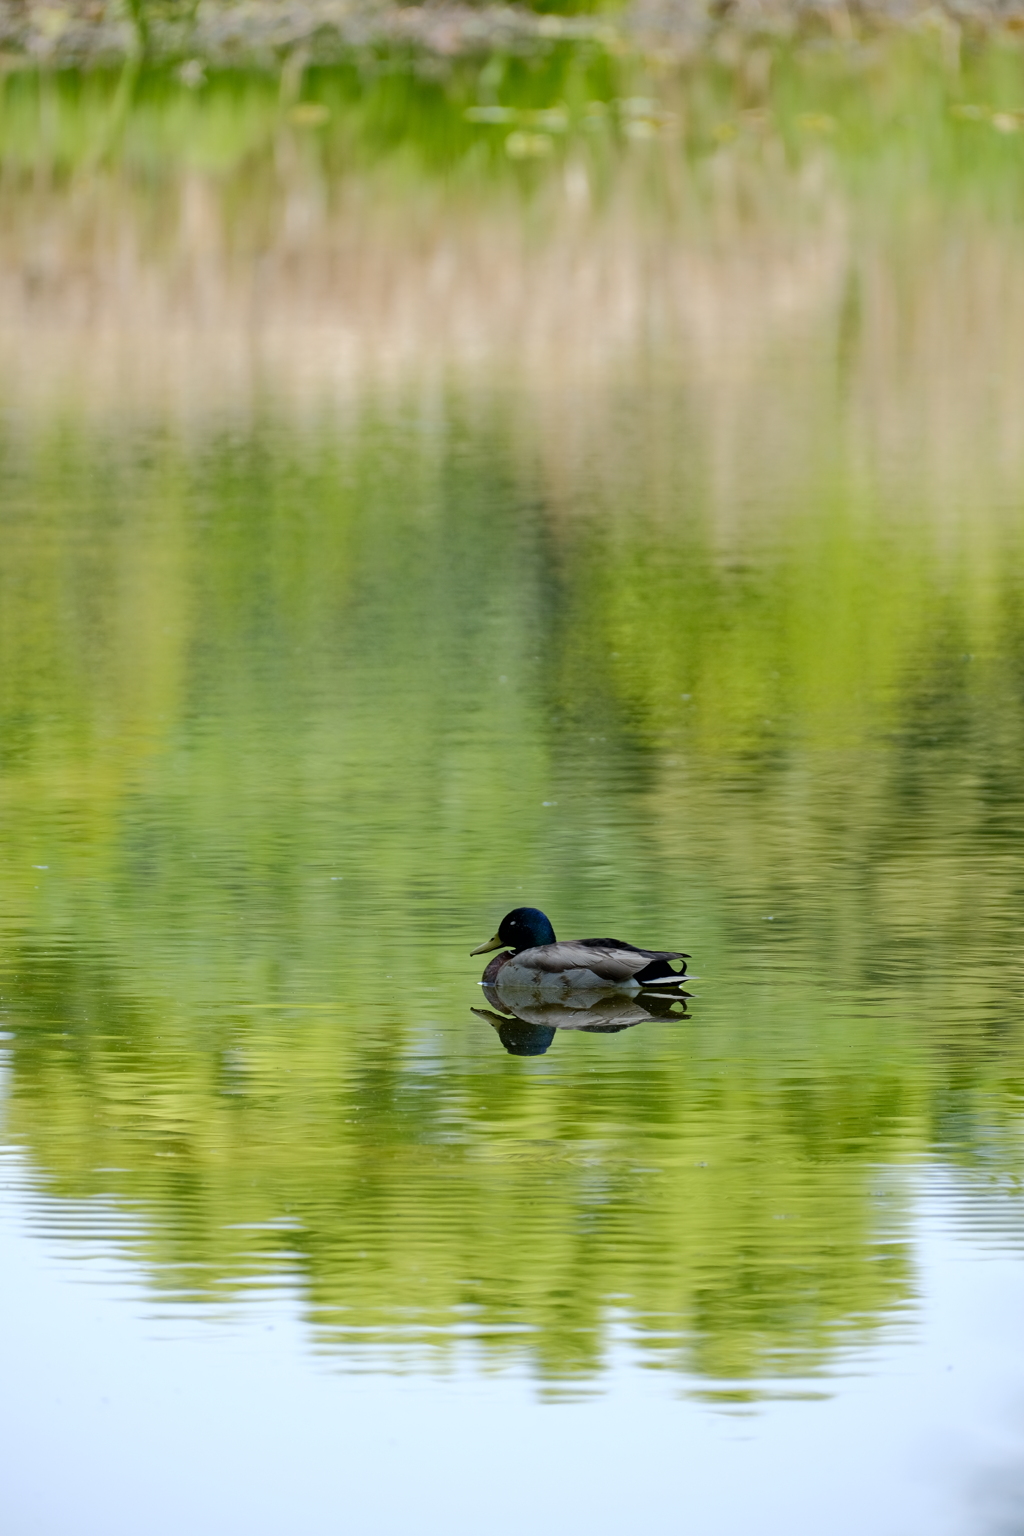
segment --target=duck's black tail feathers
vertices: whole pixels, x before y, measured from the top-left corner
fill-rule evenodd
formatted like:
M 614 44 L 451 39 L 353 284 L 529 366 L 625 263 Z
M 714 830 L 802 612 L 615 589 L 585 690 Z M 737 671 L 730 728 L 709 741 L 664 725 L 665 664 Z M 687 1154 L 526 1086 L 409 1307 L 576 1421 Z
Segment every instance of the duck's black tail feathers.
M 656 983 L 660 985 L 667 985 L 684 981 L 686 974 L 686 960 L 681 958 L 679 970 L 673 969 L 668 960 L 660 958 L 652 961 L 641 970 L 634 973 L 634 980 L 642 985 Z

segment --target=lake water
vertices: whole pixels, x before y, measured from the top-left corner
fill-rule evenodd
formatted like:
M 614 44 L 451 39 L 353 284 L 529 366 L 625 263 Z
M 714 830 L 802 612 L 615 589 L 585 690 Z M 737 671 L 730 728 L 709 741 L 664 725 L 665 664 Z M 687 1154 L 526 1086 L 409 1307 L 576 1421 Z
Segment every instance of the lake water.
M 1024 1329 L 1021 1325 L 1024 810 L 1024 320 L 1015 229 L 977 221 L 867 241 L 824 214 L 784 242 L 747 228 L 629 242 L 614 221 L 582 240 L 579 185 L 567 179 L 565 223 L 513 247 L 497 222 L 394 236 L 369 223 L 335 286 L 282 261 L 262 295 L 209 257 L 209 190 L 186 191 L 182 228 L 197 265 L 154 287 L 137 252 L 87 278 L 64 258 L 4 301 L 0 545 L 0 1070 L 3 1503 L 11 1536 L 314 1533 L 694 1532 L 694 1536 L 1006 1536 L 1024 1529 Z M 499 1019 L 486 1005 L 470 953 L 515 904 L 541 905 L 562 937 L 604 933 L 692 954 L 689 1002 L 625 1029 L 551 1029 Z

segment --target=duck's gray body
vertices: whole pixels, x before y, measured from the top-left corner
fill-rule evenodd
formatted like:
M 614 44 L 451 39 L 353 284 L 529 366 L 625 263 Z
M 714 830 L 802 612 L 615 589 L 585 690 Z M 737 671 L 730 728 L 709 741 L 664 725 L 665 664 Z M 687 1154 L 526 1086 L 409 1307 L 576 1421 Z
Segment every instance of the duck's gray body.
M 501 968 L 498 979 L 500 990 L 543 991 L 562 992 L 570 990 L 597 991 L 613 988 L 636 993 L 641 986 L 634 978 L 635 972 L 644 968 L 655 956 L 644 953 L 632 953 L 619 947 L 595 949 L 586 941 L 569 941 L 534 947 L 515 954 Z
M 611 990 L 634 994 L 643 988 L 635 976 L 654 962 L 683 958 L 676 952 L 641 950 L 614 940 L 603 939 L 558 942 L 498 956 L 487 968 L 484 979 L 508 994 L 538 994 L 555 997 L 572 992 L 606 992 Z

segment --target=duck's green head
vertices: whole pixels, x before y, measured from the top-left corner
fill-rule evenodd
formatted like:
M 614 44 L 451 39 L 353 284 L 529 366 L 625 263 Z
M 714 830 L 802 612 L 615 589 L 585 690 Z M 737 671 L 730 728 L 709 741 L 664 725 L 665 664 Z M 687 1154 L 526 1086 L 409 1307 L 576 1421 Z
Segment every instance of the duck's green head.
M 555 942 L 555 933 L 547 916 L 538 909 L 525 907 L 515 909 L 504 917 L 496 935 L 490 940 L 470 952 L 473 956 L 506 946 L 513 948 L 517 952 L 526 949 Z

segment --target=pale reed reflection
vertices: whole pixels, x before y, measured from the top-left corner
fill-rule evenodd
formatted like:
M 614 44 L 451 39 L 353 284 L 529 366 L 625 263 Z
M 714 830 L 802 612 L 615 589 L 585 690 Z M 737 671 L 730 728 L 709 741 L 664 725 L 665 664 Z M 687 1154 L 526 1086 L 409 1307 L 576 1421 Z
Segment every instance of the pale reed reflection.
M 684 357 L 709 378 L 757 370 L 785 340 L 819 326 L 842 301 L 850 251 L 837 217 L 799 238 L 757 229 L 724 251 L 715 243 L 620 216 L 579 215 L 570 202 L 538 232 L 518 208 L 366 207 L 355 191 L 331 214 L 311 191 L 293 190 L 282 200 L 275 229 L 260 248 L 234 249 L 230 219 L 212 184 L 193 174 L 181 182 L 176 213 L 166 208 L 156 231 L 149 213 L 116 188 L 93 187 L 77 203 L 34 203 L 14 212 L 0 241 L 0 307 L 5 375 L 43 397 L 75 387 L 94 404 L 119 409 L 131 402 L 205 410 L 210 400 L 243 406 L 260 389 L 306 409 L 373 385 L 394 386 L 440 378 L 449 370 L 488 377 L 510 368 L 532 383 L 599 383 L 650 356 Z
M 758 209 L 749 217 L 676 218 L 624 196 L 601 208 L 579 192 L 581 167 L 569 168 L 532 212 L 499 192 L 475 206 L 435 192 L 400 200 L 356 183 L 333 191 L 300 181 L 240 212 L 211 178 L 191 171 L 154 203 L 113 178 L 90 180 L 68 197 L 30 191 L 8 194 L 0 242 L 0 390 L 23 419 L 62 403 L 90 414 L 170 414 L 184 424 L 207 422 L 210 410 L 247 414 L 266 407 L 307 417 L 354 410 L 368 392 L 410 391 L 426 410 L 450 384 L 522 389 L 519 408 L 539 421 L 555 482 L 576 475 L 580 455 L 602 460 L 614 479 L 622 444 L 599 430 L 603 411 L 624 388 L 676 382 L 697 421 L 718 501 L 736 504 L 736 462 L 784 487 L 796 463 L 827 450 L 839 418 L 869 477 L 880 468 L 898 479 L 912 463 L 913 496 L 953 504 L 981 473 L 991 485 L 1014 482 L 1024 462 L 1024 299 L 1020 231 L 988 219 L 922 211 L 881 235 L 869 233 L 841 197 L 810 185 L 799 217 Z M 648 409 L 677 412 L 678 396 L 661 388 Z

